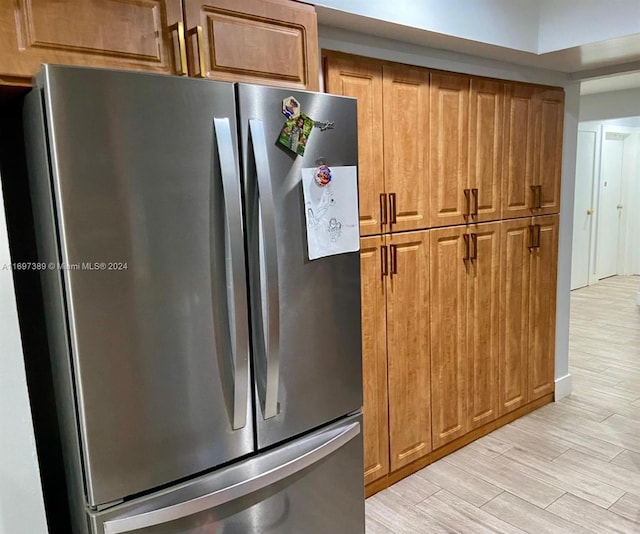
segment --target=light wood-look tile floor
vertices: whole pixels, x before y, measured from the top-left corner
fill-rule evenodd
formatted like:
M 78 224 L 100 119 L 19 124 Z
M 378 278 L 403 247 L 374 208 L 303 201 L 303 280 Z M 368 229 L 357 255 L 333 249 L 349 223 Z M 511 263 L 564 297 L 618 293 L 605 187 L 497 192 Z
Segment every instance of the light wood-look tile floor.
M 574 390 L 571 396 L 546 406 L 482 438 L 368 499 L 366 503 L 367 534 L 468 533 L 610 533 L 640 533 L 640 311 L 635 303 L 640 277 L 615 277 L 571 293 L 570 362 Z

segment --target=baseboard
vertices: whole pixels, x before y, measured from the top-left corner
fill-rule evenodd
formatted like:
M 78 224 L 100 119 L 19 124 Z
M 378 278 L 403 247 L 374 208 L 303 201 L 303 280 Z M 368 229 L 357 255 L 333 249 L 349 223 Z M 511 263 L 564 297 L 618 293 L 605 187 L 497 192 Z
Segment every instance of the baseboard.
M 572 377 L 570 373 L 567 373 L 565 376 L 555 379 L 555 396 L 554 400 L 557 401 L 561 399 L 570 395 L 572 390 Z

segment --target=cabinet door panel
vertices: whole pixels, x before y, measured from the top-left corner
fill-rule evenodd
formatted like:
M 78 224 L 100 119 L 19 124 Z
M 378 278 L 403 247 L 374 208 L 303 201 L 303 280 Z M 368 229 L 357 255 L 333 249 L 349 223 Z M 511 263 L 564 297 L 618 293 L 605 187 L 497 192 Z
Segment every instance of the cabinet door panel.
M 467 268 L 465 240 L 466 227 L 431 230 L 430 245 L 431 336 L 431 366 L 432 434 L 433 448 L 435 449 L 464 434 L 468 431 L 467 400 L 468 391 L 467 382 L 468 364 L 466 354 L 466 314 Z
M 562 146 L 564 103 L 564 91 L 560 89 L 543 89 L 538 92 L 537 97 L 539 101 L 539 115 L 536 154 L 536 165 L 533 181 L 541 187 L 541 208 L 533 210 L 533 214 L 551 214 L 558 213 L 560 208 L 560 190 L 562 159 Z
M 386 231 L 386 224 L 382 225 L 380 196 L 384 191 L 383 157 L 382 92 L 382 62 L 329 52 L 325 56 L 325 84 L 327 92 L 357 98 L 358 124 L 359 205 L 361 235 L 370 235 Z
M 392 472 L 431 452 L 429 319 L 430 315 L 429 282 L 429 233 L 424 231 L 390 235 L 386 237 L 390 250 L 390 274 L 387 280 L 388 377 L 389 393 L 389 424 L 391 467 Z M 393 274 L 395 264 L 397 274 Z
M 290 1 L 274 0 L 184 0 L 185 24 L 189 33 L 188 43 L 191 75 L 221 80 L 256 83 L 317 91 L 319 82 L 318 75 L 318 62 L 317 18 L 313 6 Z M 198 46 L 197 35 L 194 31 L 198 25 L 203 30 L 202 51 Z M 204 72 L 201 72 L 199 54 L 203 54 Z
M 396 223 L 390 225 L 390 231 L 414 230 L 428 227 L 429 222 L 427 216 L 429 199 L 429 182 L 427 173 L 428 151 L 427 134 L 428 136 L 429 72 L 425 69 L 417 68 L 401 65 L 388 65 L 383 66 L 384 152 L 385 188 L 388 194 L 395 194 L 396 202 Z
M 474 222 L 479 222 L 497 220 L 501 218 L 502 157 L 503 125 L 503 100 L 504 84 L 500 81 L 472 78 L 470 94 L 470 135 L 469 188 L 477 188 L 477 199 L 472 199 L 472 203 L 476 205 L 469 219 Z
M 505 83 L 505 110 L 503 134 L 503 161 L 502 218 L 526 217 L 532 214 L 533 196 L 531 189 L 533 182 L 533 168 L 535 131 L 535 95 L 537 88 L 529 85 L 513 83 Z
M 475 428 L 495 419 L 498 412 L 498 395 L 499 381 L 498 377 L 499 337 L 500 233 L 500 223 L 489 223 L 470 226 L 469 230 L 474 237 L 471 247 L 475 250 L 472 254 L 476 259 L 470 260 L 469 271 L 469 286 L 467 312 L 467 334 L 469 370 L 468 369 L 469 384 L 468 395 L 470 428 Z
M 529 301 L 530 269 L 530 218 L 501 222 L 500 302 L 500 349 L 499 374 L 500 416 L 525 404 L 527 400 Z
M 381 268 L 381 255 L 384 241 L 382 237 L 370 237 L 361 239 L 361 282 L 363 377 L 363 424 L 365 484 L 371 483 L 389 472 L 389 444 L 388 421 L 386 324 L 385 282 Z
M 431 198 L 430 209 L 432 226 L 441 226 L 466 223 L 466 205 L 464 191 L 468 186 L 468 112 L 470 77 L 433 72 L 431 76 L 430 95 L 430 176 Z
M 556 305 L 557 263 L 558 233 L 558 216 L 533 217 L 532 222 L 537 230 L 539 226 L 539 246 L 533 249 L 531 255 L 531 267 L 529 340 L 528 349 L 529 354 L 528 373 L 529 377 L 528 392 L 528 400 L 532 401 L 554 391 L 555 329 Z
M 181 0 L 150 0 L 143 2 L 136 0 L 61 0 L 54 2 L 47 0 L 16 0 L 0 2 L 0 20 L 2 24 L 0 35 L 0 77 L 3 83 L 30 83 L 30 78 L 39 71 L 41 63 L 53 63 L 152 71 L 159 73 L 179 73 L 180 67 L 177 31 L 169 30 L 170 26 L 182 20 Z

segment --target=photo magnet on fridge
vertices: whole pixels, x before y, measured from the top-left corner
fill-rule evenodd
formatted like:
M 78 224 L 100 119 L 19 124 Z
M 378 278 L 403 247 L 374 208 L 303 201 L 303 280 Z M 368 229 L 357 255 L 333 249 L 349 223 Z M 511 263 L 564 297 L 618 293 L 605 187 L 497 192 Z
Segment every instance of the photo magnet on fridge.
M 305 151 L 306 145 L 314 124 L 314 121 L 301 112 L 298 117 L 286 120 L 278 138 L 278 142 L 290 150 L 298 155 L 303 156 Z

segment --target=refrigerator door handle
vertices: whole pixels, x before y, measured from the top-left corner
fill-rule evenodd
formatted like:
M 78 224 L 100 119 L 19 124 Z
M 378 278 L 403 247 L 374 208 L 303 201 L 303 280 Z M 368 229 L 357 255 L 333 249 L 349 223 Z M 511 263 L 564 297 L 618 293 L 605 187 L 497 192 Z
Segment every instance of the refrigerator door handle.
M 300 453 L 292 460 L 286 461 L 277 466 L 243 480 L 190 500 L 155 510 L 127 517 L 112 520 L 104 522 L 104 534 L 122 534 L 166 523 L 223 505 L 273 485 L 309 467 L 325 458 L 345 445 L 359 434 L 361 430 L 359 422 L 354 422 L 342 427 L 326 431 L 321 436 L 323 441 L 318 445 L 309 448 L 309 442 L 317 443 L 313 436 L 302 439 L 299 443 Z
M 231 270 L 231 279 L 227 291 L 230 342 L 233 364 L 233 404 L 232 427 L 235 431 L 246 426 L 247 416 L 249 371 L 248 356 L 248 327 L 247 298 L 240 184 L 235 157 L 229 118 L 213 118 L 214 135 L 221 173 L 225 218 L 229 240 L 228 247 Z
M 279 319 L 280 315 L 279 302 L 278 260 L 276 246 L 277 241 L 276 236 L 275 207 L 268 155 L 268 150 L 262 119 L 249 119 L 249 130 L 255 163 L 258 189 L 259 210 L 262 244 L 259 251 L 261 276 L 260 284 L 266 289 L 266 313 L 258 314 L 261 316 L 262 328 L 266 335 L 264 350 L 265 354 L 261 356 L 265 359 L 264 376 L 257 376 L 258 380 L 264 384 L 263 415 L 265 420 L 276 416 L 278 411 L 279 353 Z

